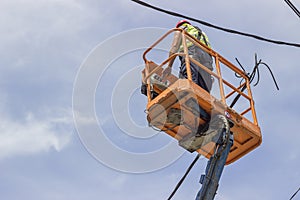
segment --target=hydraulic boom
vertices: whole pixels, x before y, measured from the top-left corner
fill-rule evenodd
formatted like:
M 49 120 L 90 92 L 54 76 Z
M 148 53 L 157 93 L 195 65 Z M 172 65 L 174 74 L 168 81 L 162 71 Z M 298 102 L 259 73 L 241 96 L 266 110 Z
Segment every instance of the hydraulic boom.
M 216 144 L 216 149 L 214 154 L 213 154 L 208 162 L 206 169 L 206 174 L 201 176 L 200 182 L 202 186 L 201 190 L 199 191 L 197 195 L 196 200 L 213 200 L 216 194 L 219 185 L 219 181 L 221 177 L 230 149 L 233 143 L 233 135 L 230 131 L 228 120 L 224 116 L 220 115 L 218 115 L 217 120 L 224 123 L 220 128 L 219 130 L 221 133 L 219 139 Z

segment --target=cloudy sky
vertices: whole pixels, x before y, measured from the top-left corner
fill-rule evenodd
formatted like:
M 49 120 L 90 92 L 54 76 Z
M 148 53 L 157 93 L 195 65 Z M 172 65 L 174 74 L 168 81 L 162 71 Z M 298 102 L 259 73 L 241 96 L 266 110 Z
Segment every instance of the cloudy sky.
M 61 200 L 74 199 L 107 199 L 150 200 L 167 198 L 196 154 L 186 153 L 170 138 L 147 127 L 145 111 L 146 98 L 139 94 L 140 74 L 143 64 L 142 51 L 166 30 L 173 27 L 179 19 L 145 8 L 130 1 L 113 0 L 109 1 L 96 0 L 2 0 L 0 3 L 0 77 L 0 189 L 1 199 L 13 200 L 22 199 L 40 200 L 57 199 Z M 300 187 L 300 166 L 299 131 L 300 113 L 299 63 L 300 49 L 295 47 L 281 46 L 223 32 L 198 24 L 209 36 L 213 48 L 234 63 L 237 57 L 249 71 L 253 66 L 255 53 L 272 68 L 280 88 L 277 92 L 267 71 L 262 68 L 260 84 L 253 90 L 259 122 L 263 136 L 263 142 L 261 146 L 241 159 L 225 168 L 216 200 L 287 199 Z M 164 1 L 154 0 L 149 3 L 218 25 L 278 40 L 300 43 L 299 36 L 300 29 L 299 18 L 282 0 L 226 1 L 215 0 L 207 1 Z M 194 199 L 201 185 L 197 183 L 206 166 L 206 159 L 200 159 L 176 195 L 174 199 Z M 300 8 L 300 1 L 292 0 L 296 7 Z M 294 199 L 300 199 L 299 193 Z

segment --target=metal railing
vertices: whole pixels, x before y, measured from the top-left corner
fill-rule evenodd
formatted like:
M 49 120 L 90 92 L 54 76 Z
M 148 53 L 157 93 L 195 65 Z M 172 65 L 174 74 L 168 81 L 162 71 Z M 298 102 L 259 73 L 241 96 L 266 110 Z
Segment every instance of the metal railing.
M 243 116 L 251 111 L 252 120 L 248 118 L 248 120 L 252 121 L 257 126 L 257 119 L 252 96 L 249 79 L 248 78 L 241 69 L 238 68 L 215 51 L 199 41 L 195 38 L 183 30 L 178 28 L 175 28 L 170 30 L 166 33 L 144 52 L 143 57 L 146 64 L 145 72 L 145 76 L 143 82 L 148 84 L 149 87 L 150 83 L 150 79 L 151 75 L 155 73 L 165 65 L 172 59 L 174 59 L 174 57 L 181 56 L 185 58 L 187 71 L 187 79 L 192 81 L 192 75 L 190 65 L 190 60 L 206 72 L 208 73 L 218 81 L 220 99 L 223 103 L 229 107 L 228 104 L 229 99 L 233 94 L 239 95 L 245 99 L 249 102 L 249 106 L 242 111 L 237 113 Z M 150 60 L 147 59 L 147 54 L 152 50 L 163 40 L 169 36 L 177 31 L 181 33 L 183 49 L 183 52 L 179 52 L 174 54 L 166 59 L 161 63 L 156 65 L 158 66 L 154 70 L 150 71 L 149 66 Z M 216 73 L 212 71 L 191 57 L 188 53 L 187 41 L 191 42 L 209 54 L 214 58 L 215 64 Z M 237 86 L 224 79 L 222 76 L 222 68 L 225 67 L 235 73 L 243 79 L 243 83 Z M 227 86 L 231 91 L 225 94 L 224 86 Z M 148 93 L 148 98 L 150 102 L 151 100 L 149 97 L 150 93 Z

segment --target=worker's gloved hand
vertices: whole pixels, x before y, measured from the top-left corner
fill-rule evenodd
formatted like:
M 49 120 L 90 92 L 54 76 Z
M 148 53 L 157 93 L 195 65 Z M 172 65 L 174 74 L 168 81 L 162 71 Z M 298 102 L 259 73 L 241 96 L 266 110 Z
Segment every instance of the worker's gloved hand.
M 162 78 L 163 80 L 168 76 L 171 74 L 172 68 L 169 66 L 163 70 L 162 74 Z

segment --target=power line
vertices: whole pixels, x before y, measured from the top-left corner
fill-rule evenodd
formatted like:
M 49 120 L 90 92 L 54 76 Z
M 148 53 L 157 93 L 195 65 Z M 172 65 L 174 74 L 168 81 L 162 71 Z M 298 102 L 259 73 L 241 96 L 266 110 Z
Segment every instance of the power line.
M 284 0 L 289 6 L 298 16 L 300 19 L 300 13 L 298 9 L 293 5 L 291 1 L 287 0 Z
M 197 154 L 197 155 L 193 161 L 188 168 L 184 175 L 181 179 L 177 184 L 170 196 L 169 195 L 168 200 L 171 200 L 172 198 L 175 194 L 185 179 L 187 175 L 188 175 L 190 171 L 193 167 L 197 161 L 200 157 L 200 154 Z
M 292 196 L 289 200 L 292 200 L 300 190 L 300 186 L 298 189 Z
M 237 31 L 235 30 L 222 27 L 206 22 L 202 20 L 197 19 L 181 14 L 171 11 L 160 8 L 149 4 L 139 0 L 130 0 L 132 1 L 139 4 L 152 9 L 174 16 L 187 19 L 201 24 L 205 26 L 206 26 L 220 30 L 231 33 L 241 35 L 263 41 L 276 44 L 283 45 L 291 46 L 296 47 L 300 47 L 300 44 L 287 42 L 270 39 L 266 38 L 256 35 L 248 33 Z

